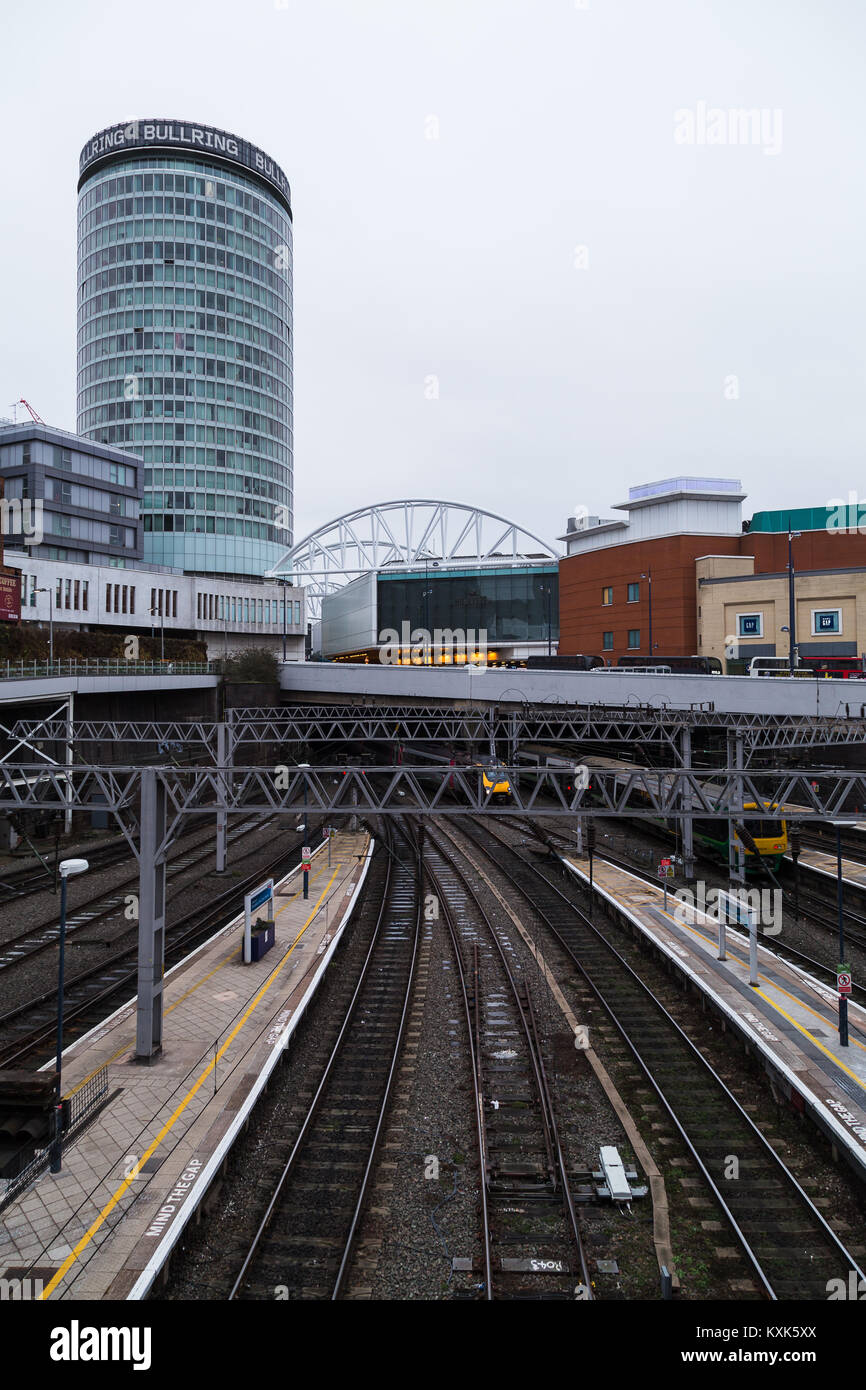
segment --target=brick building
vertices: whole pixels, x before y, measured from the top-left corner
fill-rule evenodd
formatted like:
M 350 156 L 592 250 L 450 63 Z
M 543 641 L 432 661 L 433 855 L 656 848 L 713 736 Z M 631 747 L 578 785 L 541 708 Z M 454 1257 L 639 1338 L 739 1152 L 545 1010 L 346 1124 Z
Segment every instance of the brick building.
M 847 577 L 866 567 L 866 537 L 842 508 L 818 507 L 759 513 L 744 524 L 740 508 L 745 496 L 738 480 L 679 477 L 630 489 L 628 501 L 612 509 L 627 513 L 624 519 L 571 518 L 565 540 L 568 553 L 560 562 L 560 653 L 598 653 L 614 663 L 621 655 L 725 655 L 723 638 L 735 631 L 745 656 L 787 654 L 787 626 L 788 532 L 793 531 L 792 553 L 797 597 L 797 638 L 803 655 L 821 650 L 837 655 L 866 650 L 866 608 L 856 600 L 862 585 Z M 754 636 L 736 630 L 736 616 L 741 607 L 760 612 L 763 589 L 772 608 Z M 839 606 L 838 626 L 815 633 L 813 614 L 832 609 Z M 732 587 L 741 581 L 749 586 L 741 592 Z

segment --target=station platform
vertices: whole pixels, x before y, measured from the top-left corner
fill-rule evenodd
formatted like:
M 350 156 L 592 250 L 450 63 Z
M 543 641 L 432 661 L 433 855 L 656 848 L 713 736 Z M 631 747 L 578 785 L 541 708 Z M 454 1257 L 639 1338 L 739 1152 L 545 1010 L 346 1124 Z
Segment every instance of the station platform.
M 777 956 L 758 933 L 758 986 L 749 985 L 749 944 L 746 932 L 728 925 L 726 929 L 727 959 L 718 960 L 718 923 L 692 905 L 679 905 L 669 889 L 667 912 L 662 889 L 598 857 L 594 857 L 593 888 L 625 917 L 705 995 L 729 1026 L 733 1026 L 761 1059 L 776 1088 L 796 1109 L 807 1112 L 862 1176 L 866 1176 L 866 1009 L 848 999 L 849 1045 L 841 1048 L 838 1035 L 838 996 L 833 988 Z M 588 860 L 568 854 L 562 858 L 575 875 L 588 883 Z
M 243 913 L 165 975 L 164 1046 L 159 1056 L 146 1065 L 135 1062 L 135 999 L 64 1052 L 64 1095 L 68 1095 L 107 1065 L 109 1080 L 107 1102 L 63 1153 L 62 1174 L 43 1173 L 0 1217 L 0 1276 L 41 1281 L 42 1299 L 143 1299 L 189 1220 L 196 1211 L 328 967 L 362 888 L 373 846 L 367 834 L 340 833 L 317 848 L 311 864 L 308 901 L 303 898 L 300 865 L 275 886 L 275 945 L 259 962 L 242 963 Z
M 802 849 L 799 854 L 798 863 L 800 867 L 804 867 L 824 876 L 831 878 L 835 884 L 837 877 L 837 860 L 835 854 L 812 849 Z M 866 862 L 842 857 L 842 875 L 844 884 L 866 890 Z M 790 852 L 785 857 L 787 863 L 793 863 Z

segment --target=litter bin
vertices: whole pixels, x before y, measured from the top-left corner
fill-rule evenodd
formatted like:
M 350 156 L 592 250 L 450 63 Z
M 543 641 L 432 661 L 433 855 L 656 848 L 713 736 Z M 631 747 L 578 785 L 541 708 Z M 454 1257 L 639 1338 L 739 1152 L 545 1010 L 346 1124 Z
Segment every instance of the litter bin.
M 251 930 L 251 962 L 257 962 L 275 945 L 275 923 L 273 919 L 257 919 Z

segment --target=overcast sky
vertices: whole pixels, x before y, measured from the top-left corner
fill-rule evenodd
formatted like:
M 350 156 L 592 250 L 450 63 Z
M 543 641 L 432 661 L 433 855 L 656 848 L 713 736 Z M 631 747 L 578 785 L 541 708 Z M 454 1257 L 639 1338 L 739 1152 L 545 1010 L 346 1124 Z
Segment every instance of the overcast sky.
M 382 0 L 149 0 L 143 5 L 11 1 L 4 14 L 5 195 L 0 206 L 4 309 L 0 349 L 0 416 L 23 394 L 50 424 L 75 429 L 75 258 L 77 165 L 81 146 L 98 128 L 138 116 L 176 117 L 227 128 L 261 146 L 281 164 L 292 185 L 295 237 L 295 537 L 364 502 L 414 495 L 483 504 L 553 539 L 577 506 L 603 514 L 635 484 L 685 471 L 743 478 L 747 509 L 816 503 L 866 490 L 863 138 L 866 130 L 866 9 L 861 0 Z M 764 133 L 751 143 L 698 143 L 729 130 L 712 111 L 764 110 Z

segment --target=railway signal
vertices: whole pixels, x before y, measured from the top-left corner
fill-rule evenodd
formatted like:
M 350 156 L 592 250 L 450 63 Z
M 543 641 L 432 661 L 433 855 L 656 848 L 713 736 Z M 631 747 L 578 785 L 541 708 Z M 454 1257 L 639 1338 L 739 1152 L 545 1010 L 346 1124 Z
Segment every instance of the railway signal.
M 674 876 L 674 868 L 670 857 L 663 857 L 660 861 L 657 872 L 659 877 L 663 880 L 664 898 L 664 910 L 667 911 L 668 902 L 667 899 L 667 879 Z

